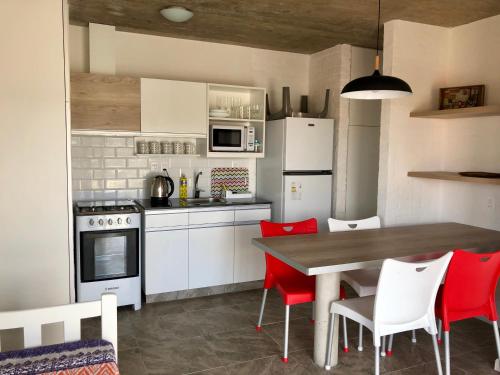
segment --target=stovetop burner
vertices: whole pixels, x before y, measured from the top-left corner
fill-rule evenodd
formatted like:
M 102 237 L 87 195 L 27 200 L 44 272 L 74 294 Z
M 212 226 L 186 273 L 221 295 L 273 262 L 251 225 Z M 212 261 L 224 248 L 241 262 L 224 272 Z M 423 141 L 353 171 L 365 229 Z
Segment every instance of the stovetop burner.
M 113 200 L 109 201 L 84 201 L 76 203 L 76 213 L 80 215 L 106 214 L 127 213 L 135 213 L 139 212 L 139 208 L 135 202 L 131 200 Z

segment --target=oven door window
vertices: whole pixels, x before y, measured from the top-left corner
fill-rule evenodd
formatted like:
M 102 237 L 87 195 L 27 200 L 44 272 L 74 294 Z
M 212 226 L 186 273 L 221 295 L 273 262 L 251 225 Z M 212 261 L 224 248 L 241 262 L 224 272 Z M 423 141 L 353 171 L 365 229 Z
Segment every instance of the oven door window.
M 81 281 L 86 282 L 138 276 L 139 272 L 139 261 L 138 263 L 139 250 L 138 229 L 129 229 L 125 230 L 86 232 L 81 233 L 81 247 L 80 251 L 81 275 Z
M 213 131 L 213 145 L 217 147 L 242 147 L 242 131 L 237 129 L 226 129 L 215 128 Z

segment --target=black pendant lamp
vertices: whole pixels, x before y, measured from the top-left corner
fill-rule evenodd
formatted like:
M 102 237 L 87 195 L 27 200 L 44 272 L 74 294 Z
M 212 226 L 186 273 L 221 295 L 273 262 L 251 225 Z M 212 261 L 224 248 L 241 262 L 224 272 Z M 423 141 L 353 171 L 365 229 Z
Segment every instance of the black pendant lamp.
M 377 41 L 377 54 L 375 60 L 375 69 L 372 75 L 358 78 L 351 81 L 342 89 L 341 96 L 346 98 L 371 100 L 378 99 L 389 99 L 398 98 L 411 95 L 412 93 L 411 87 L 402 79 L 395 77 L 382 75 L 379 70 L 380 65 L 379 48 L 380 17 L 381 7 L 381 0 L 378 0 L 378 18 Z

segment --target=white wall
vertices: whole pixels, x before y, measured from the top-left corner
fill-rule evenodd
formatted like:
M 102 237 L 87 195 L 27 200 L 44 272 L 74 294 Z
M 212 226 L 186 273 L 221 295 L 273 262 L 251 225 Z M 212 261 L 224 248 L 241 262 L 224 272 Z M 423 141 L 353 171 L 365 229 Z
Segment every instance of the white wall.
M 0 43 L 2 47 L 0 97 L 1 130 L 0 147 L 2 154 L 0 161 L 1 190 L 0 199 L 0 231 L 1 235 L 0 252 L 0 310 L 10 310 L 55 305 L 70 302 L 70 280 L 71 222 L 69 210 L 65 76 L 65 68 L 63 35 L 63 0 L 26 1 L 4 0 L 0 2 Z
M 381 100 L 363 100 L 341 99 L 348 102 L 349 110 L 347 152 L 346 168 L 345 209 L 344 218 L 352 220 L 366 218 L 377 214 L 379 148 L 380 138 L 380 122 Z M 351 47 L 351 59 L 350 80 L 373 74 L 376 51 L 372 49 Z M 336 217 L 341 217 L 339 212 Z
M 448 84 L 454 86 L 483 83 L 486 85 L 486 104 L 500 104 L 500 75 L 498 71 L 500 64 L 500 15 L 452 29 L 450 46 Z M 453 171 L 478 170 L 496 172 L 500 172 L 500 117 L 479 118 L 451 120 L 446 123 L 445 136 L 443 169 Z M 455 221 L 500 230 L 500 186 L 494 186 L 447 182 L 442 185 L 442 221 Z M 493 207 L 488 207 L 489 198 L 494 200 Z
M 333 170 L 334 178 L 332 201 L 332 216 L 339 219 L 359 219 L 376 214 L 377 198 L 378 166 L 378 153 L 380 114 L 380 101 L 358 101 L 341 98 L 339 94 L 345 84 L 351 80 L 373 72 L 374 50 L 350 46 L 343 44 L 311 55 L 309 75 L 311 101 L 310 110 L 317 112 L 322 109 L 324 102 L 324 93 L 326 88 L 330 88 L 331 92 L 329 107 L 329 117 L 335 118 L 335 137 L 334 166 Z
M 270 95 L 270 104 L 274 111 L 279 110 L 281 106 L 281 86 L 291 86 L 292 105 L 298 109 L 301 95 L 307 95 L 309 91 L 309 59 L 308 55 L 222 44 L 117 31 L 114 37 L 116 56 L 116 74 L 158 78 L 266 87 Z M 70 51 L 71 71 L 88 72 L 89 66 L 88 28 L 70 25 Z
M 401 21 L 391 21 L 385 25 L 384 58 L 384 72 L 400 77 L 409 82 L 414 92 L 412 97 L 384 102 L 382 108 L 382 124 L 378 211 L 387 225 L 425 222 L 454 221 L 496 229 L 500 229 L 500 189 L 496 186 L 440 181 L 406 177 L 407 172 L 413 170 L 445 170 L 456 171 L 473 170 L 500 171 L 500 148 L 498 144 L 500 133 L 500 123 L 497 117 L 493 117 L 447 120 L 436 120 L 408 118 L 411 111 L 437 108 L 439 87 L 484 83 L 487 87 L 487 104 L 500 104 L 500 77 L 496 68 L 500 63 L 500 49 L 495 47 L 500 45 L 500 15 L 469 24 L 450 29 Z M 488 208 L 488 197 L 496 200 L 495 207 Z

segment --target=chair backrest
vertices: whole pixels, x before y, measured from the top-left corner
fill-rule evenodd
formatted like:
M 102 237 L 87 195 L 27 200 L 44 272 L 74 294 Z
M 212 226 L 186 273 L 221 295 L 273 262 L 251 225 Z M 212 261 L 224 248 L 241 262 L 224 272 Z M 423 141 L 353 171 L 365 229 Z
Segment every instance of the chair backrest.
M 312 218 L 304 221 L 288 223 L 275 223 L 264 220 L 260 222 L 262 236 L 265 237 L 284 236 L 304 234 L 313 234 L 319 232 L 316 218 Z M 265 289 L 271 288 L 274 284 L 275 278 L 284 277 L 303 277 L 303 274 L 266 252 L 265 254 L 266 262 L 266 272 L 264 284 Z
M 381 227 L 380 219 L 377 215 L 372 217 L 360 220 L 339 220 L 331 218 L 328 219 L 328 223 L 330 232 L 347 231 L 354 230 L 377 229 Z
M 436 260 L 414 263 L 405 262 L 389 259 L 384 261 L 380 274 L 374 308 L 374 320 L 375 330 L 380 330 L 381 334 L 388 334 L 386 330 L 392 326 L 402 326 L 427 318 L 429 322 L 430 333 L 435 334 L 434 306 L 437 292 L 453 253 L 449 252 Z
M 455 250 L 453 258 L 450 263 L 443 290 L 442 298 L 443 318 L 448 324 L 448 319 L 456 320 L 483 315 L 493 321 L 497 321 L 497 312 L 495 302 L 495 293 L 497 284 L 500 274 L 500 252 L 477 254 L 461 250 Z

